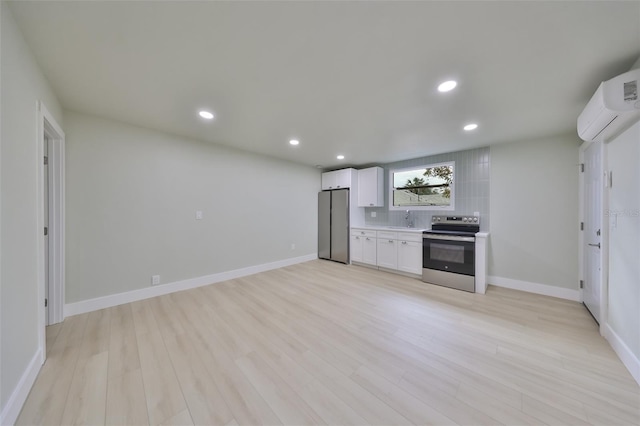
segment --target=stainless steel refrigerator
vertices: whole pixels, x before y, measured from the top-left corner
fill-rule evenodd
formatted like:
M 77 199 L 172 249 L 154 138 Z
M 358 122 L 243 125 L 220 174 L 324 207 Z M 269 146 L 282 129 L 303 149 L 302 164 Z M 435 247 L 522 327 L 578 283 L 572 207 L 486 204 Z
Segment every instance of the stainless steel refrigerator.
M 339 190 L 323 191 L 318 194 L 318 257 L 349 264 L 349 189 L 341 189 Z

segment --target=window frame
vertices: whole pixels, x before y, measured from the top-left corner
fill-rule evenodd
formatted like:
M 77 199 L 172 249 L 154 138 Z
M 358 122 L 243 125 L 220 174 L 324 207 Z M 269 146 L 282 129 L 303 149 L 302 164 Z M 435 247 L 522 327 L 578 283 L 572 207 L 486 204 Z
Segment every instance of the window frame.
M 436 211 L 455 211 L 455 200 L 456 172 L 455 161 L 450 161 L 448 162 L 437 163 L 394 169 L 390 169 L 388 177 L 389 181 L 388 193 L 389 207 L 389 211 L 413 210 Z M 431 205 L 417 206 L 396 206 L 393 204 L 394 196 L 394 173 L 403 172 L 414 170 L 434 168 L 443 166 L 451 166 L 453 171 L 453 177 L 452 182 L 449 186 L 450 190 L 450 204 L 447 206 L 435 206 Z

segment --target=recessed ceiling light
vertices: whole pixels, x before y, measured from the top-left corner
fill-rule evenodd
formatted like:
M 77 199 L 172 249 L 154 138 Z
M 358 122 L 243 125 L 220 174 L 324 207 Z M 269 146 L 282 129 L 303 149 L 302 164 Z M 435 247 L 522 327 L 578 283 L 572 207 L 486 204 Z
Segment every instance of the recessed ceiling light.
M 299 141 L 295 139 L 293 139 L 289 141 L 290 144 L 294 146 L 295 146 L 299 144 Z
M 438 91 L 443 92 L 447 92 L 452 90 L 457 86 L 457 82 L 452 80 L 448 81 L 446 81 L 442 83 L 438 86 Z
M 474 123 L 471 123 L 466 125 L 462 128 L 466 131 L 470 131 L 475 130 L 478 126 L 478 125 Z
M 339 160 L 343 160 L 345 158 L 344 155 L 337 155 L 336 159 L 337 158 Z
M 200 117 L 201 117 L 205 119 L 210 120 L 214 118 L 214 114 L 208 111 L 203 110 L 199 112 Z

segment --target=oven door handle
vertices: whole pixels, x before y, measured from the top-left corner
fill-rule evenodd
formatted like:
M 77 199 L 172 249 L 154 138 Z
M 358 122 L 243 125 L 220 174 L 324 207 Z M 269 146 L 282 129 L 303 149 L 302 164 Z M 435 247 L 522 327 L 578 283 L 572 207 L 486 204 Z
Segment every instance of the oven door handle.
M 475 242 L 475 237 L 469 236 L 444 235 L 434 234 L 423 234 L 423 240 L 431 239 L 435 240 L 454 241 L 471 242 Z

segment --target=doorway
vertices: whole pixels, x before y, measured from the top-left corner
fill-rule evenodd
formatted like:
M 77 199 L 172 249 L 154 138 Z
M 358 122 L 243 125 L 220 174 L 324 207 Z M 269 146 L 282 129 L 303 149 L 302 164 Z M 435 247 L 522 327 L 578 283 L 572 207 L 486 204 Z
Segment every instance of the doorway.
M 583 288 L 583 303 L 599 325 L 602 321 L 604 304 L 603 279 L 603 234 L 605 230 L 602 223 L 603 215 L 603 142 L 598 142 L 584 143 L 581 148 L 582 164 L 581 182 L 582 196 L 581 208 L 582 212 L 581 233 L 581 245 L 580 249 L 582 261 L 582 269 L 581 273 Z
M 38 174 L 39 210 L 38 215 L 38 244 L 39 250 L 38 287 L 38 312 L 40 328 L 39 339 L 39 345 L 42 350 L 42 359 L 43 363 L 46 356 L 46 326 L 57 323 L 62 322 L 64 318 L 64 168 L 65 136 L 59 125 L 42 102 L 37 102 L 37 109 L 38 115 L 37 149 L 39 161 Z

